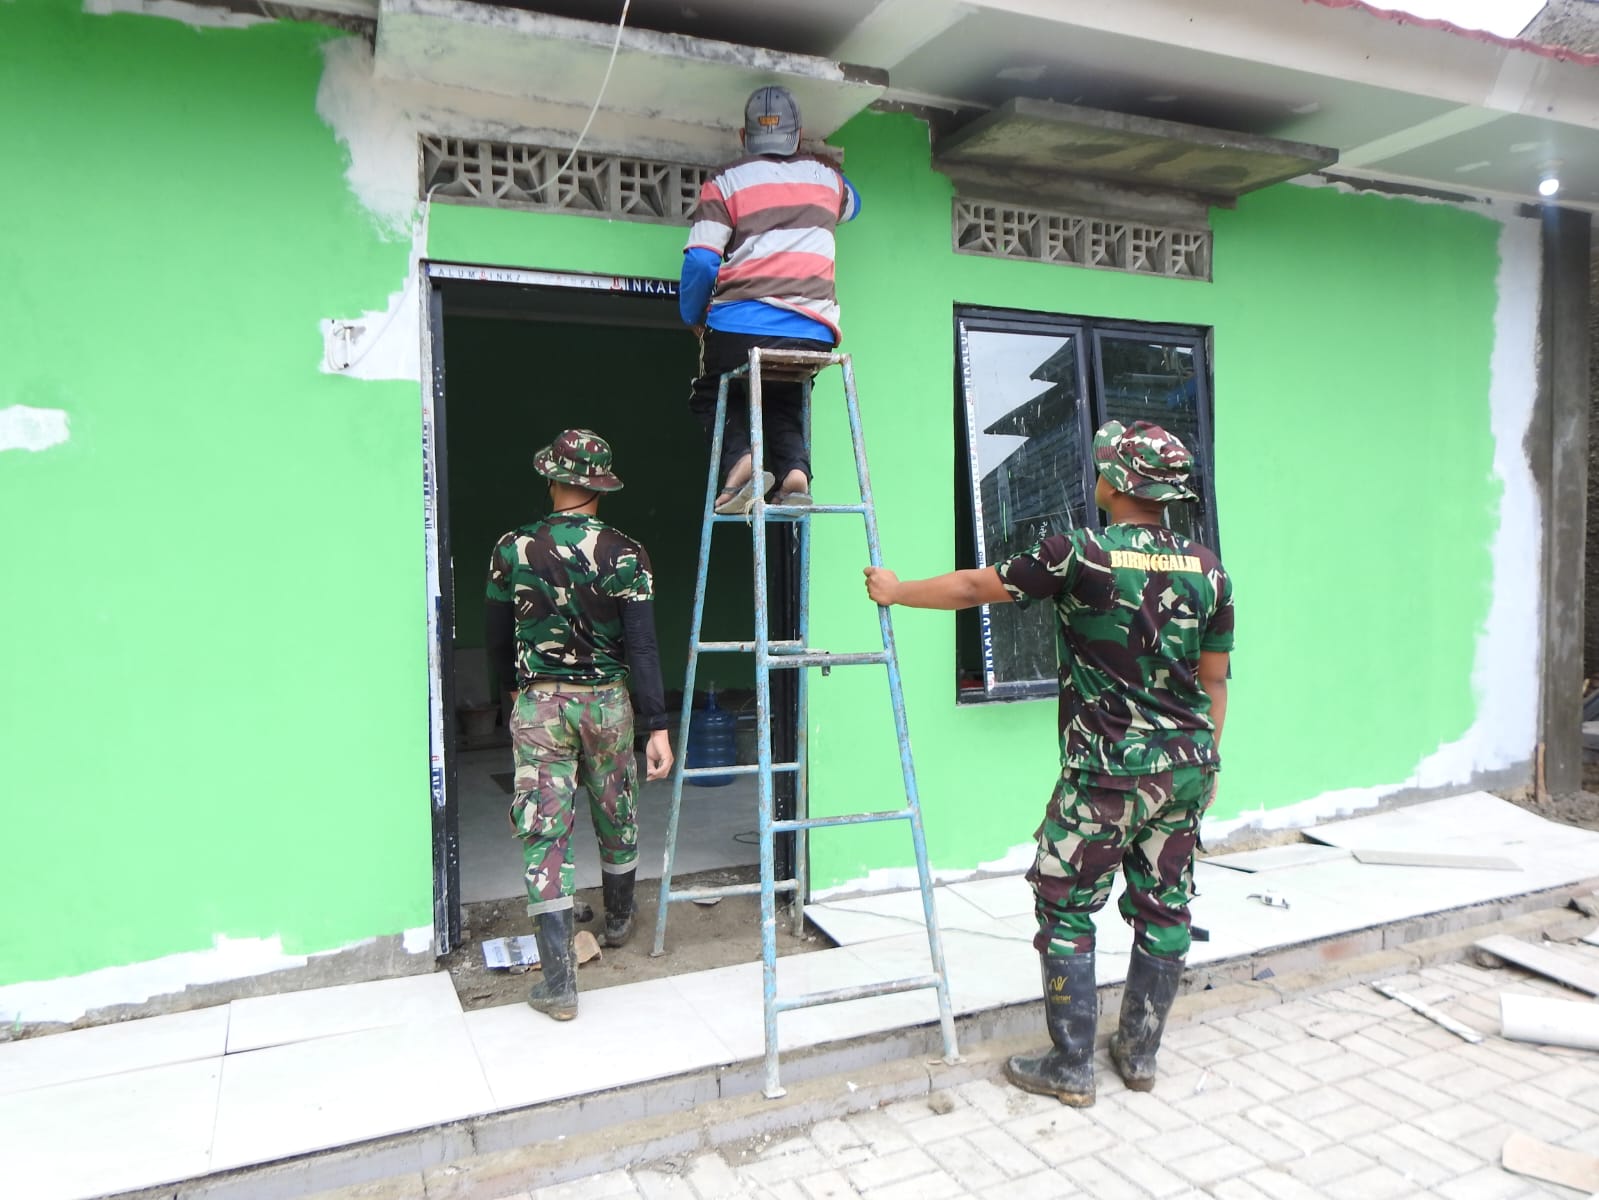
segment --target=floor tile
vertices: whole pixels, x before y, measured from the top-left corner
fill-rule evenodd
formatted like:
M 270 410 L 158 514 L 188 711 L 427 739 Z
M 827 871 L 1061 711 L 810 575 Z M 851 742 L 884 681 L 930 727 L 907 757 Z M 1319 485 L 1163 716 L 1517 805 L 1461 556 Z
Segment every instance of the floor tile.
M 0 1045 L 0 1095 L 153 1067 L 220 1056 L 225 1050 L 229 1019 L 228 1005 L 48 1035 Z
M 1030 942 L 1018 937 L 1004 938 L 963 931 L 951 931 L 943 935 L 942 942 L 954 1010 L 961 1014 L 1037 999 L 1041 994 L 1039 959 Z M 848 949 L 870 969 L 869 978 L 884 979 L 929 973 L 932 965 L 925 935 L 916 933 L 857 945 Z
M 474 1011 L 466 1015 L 466 1026 L 497 1108 L 518 1107 L 571 1095 L 651 1080 L 735 1061 L 709 1020 L 667 979 L 659 979 L 579 994 L 579 1016 L 571 1022 L 556 1022 L 521 1003 Z
M 714 1031 L 727 1047 L 730 1061 L 746 1061 L 764 1054 L 764 1036 L 761 965 L 757 962 L 676 977 L 671 982 L 698 1012 L 715 1013 Z M 778 1014 L 779 1047 L 785 1050 L 936 1019 L 936 1002 L 929 992 L 872 998 Z M 843 948 L 781 958 L 777 965 L 777 996 L 787 997 L 873 982 L 888 976 L 867 965 L 851 950 Z M 920 974 L 930 970 L 926 960 L 913 973 Z M 925 951 L 925 936 L 918 934 Z
M 806 914 L 840 946 L 887 937 L 895 937 L 924 927 L 924 912 L 920 890 L 908 889 L 806 906 Z M 993 924 L 992 916 L 948 887 L 941 886 L 934 889 L 935 909 L 941 929 L 980 930 Z
M 948 885 L 948 891 L 970 902 L 991 916 L 1002 918 L 1032 914 L 1034 907 L 1033 890 L 1021 873 Z
M 1415 850 L 1442 853 L 1486 854 L 1484 847 L 1492 847 L 1492 853 L 1516 860 L 1525 869 L 1534 866 L 1525 852 L 1544 848 L 1599 847 L 1599 832 L 1582 830 L 1550 822 L 1525 809 L 1484 792 L 1473 792 L 1397 808 L 1368 816 L 1319 825 L 1306 831 L 1307 838 L 1351 849 Z
M 1269 947 L 1290 945 L 1324 938 L 1383 923 L 1382 911 L 1393 899 L 1372 893 L 1369 887 L 1355 894 L 1337 896 L 1303 886 L 1307 874 L 1346 865 L 1336 862 L 1263 873 L 1244 873 L 1199 863 L 1195 872 L 1196 897 L 1190 905 L 1193 921 L 1209 930 L 1211 941 L 1196 944 L 1195 960 L 1210 961 L 1253 953 Z M 1272 894 L 1288 901 L 1289 908 L 1270 906 L 1252 896 Z
M 227 1053 L 236 1053 L 341 1034 L 458 1016 L 462 1010 L 448 972 L 440 972 L 237 1000 L 232 1002 L 227 1040 Z
M 416 1024 L 333 1036 L 230 1055 L 224 1059 L 210 1169 L 220 1170 L 350 1143 L 455 1120 L 494 1109 L 495 1105 L 461 1015 Z
M 1349 852 L 1346 848 L 1309 842 L 1297 842 L 1255 850 L 1207 856 L 1202 861 L 1209 865 L 1246 872 L 1268 872 L 1320 862 L 1349 858 Z
M 1291 890 L 1308 901 L 1312 895 L 1348 904 L 1350 928 L 1367 927 L 1525 893 L 1542 885 L 1520 871 L 1395 866 L 1362 863 L 1353 859 L 1318 864 L 1293 873 Z M 1595 856 L 1593 869 L 1599 869 L 1599 855 Z
M 181 1180 L 206 1173 L 218 1102 L 220 1059 L 167 1065 L 0 1096 L 0 1155 L 4 1194 L 30 1200 L 75 1200 Z

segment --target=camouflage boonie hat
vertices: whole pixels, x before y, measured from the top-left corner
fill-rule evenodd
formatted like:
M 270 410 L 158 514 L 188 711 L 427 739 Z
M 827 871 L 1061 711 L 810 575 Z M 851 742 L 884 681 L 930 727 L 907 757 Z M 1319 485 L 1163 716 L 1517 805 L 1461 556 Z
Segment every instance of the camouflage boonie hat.
M 608 443 L 592 431 L 581 429 L 568 429 L 560 434 L 552 444 L 538 451 L 534 458 L 534 468 L 537 473 L 554 481 L 597 492 L 613 492 L 623 489 L 623 483 L 611 470 L 612 452 Z
M 1187 484 L 1193 462 L 1192 455 L 1177 437 L 1150 421 L 1135 421 L 1128 427 L 1113 419 L 1100 428 L 1094 439 L 1094 457 L 1098 471 L 1115 490 L 1144 499 L 1160 502 L 1198 499 Z

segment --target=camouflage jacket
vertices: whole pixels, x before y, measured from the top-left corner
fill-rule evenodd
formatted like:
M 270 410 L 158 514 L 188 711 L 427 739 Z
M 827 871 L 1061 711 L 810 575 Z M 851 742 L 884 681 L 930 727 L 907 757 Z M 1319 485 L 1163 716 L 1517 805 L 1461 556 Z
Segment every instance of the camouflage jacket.
M 506 533 L 492 550 L 486 598 L 514 605 L 517 687 L 524 687 L 536 680 L 562 680 L 589 683 L 621 682 L 629 676 L 623 612 L 626 602 L 653 600 L 652 569 L 644 547 L 596 517 L 576 514 L 555 514 Z
M 1218 764 L 1208 696 L 1198 682 L 1200 652 L 1232 650 L 1234 619 L 1231 582 L 1213 551 L 1158 526 L 1117 524 L 1101 530 L 1081 529 L 1048 538 L 996 567 L 1002 582 L 1020 605 L 1035 599 L 1052 599 L 1056 611 L 1060 695 L 1059 724 L 1062 767 L 1120 775 L 1151 774 L 1182 766 Z

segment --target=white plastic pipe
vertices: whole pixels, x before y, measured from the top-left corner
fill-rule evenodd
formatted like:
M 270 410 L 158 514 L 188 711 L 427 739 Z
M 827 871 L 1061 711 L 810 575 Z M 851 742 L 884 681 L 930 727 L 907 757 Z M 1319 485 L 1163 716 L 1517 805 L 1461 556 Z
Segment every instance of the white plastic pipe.
M 1599 1003 L 1562 1000 L 1507 992 L 1501 994 L 1501 1019 L 1503 1036 L 1513 1040 L 1594 1050 L 1599 1050 Z

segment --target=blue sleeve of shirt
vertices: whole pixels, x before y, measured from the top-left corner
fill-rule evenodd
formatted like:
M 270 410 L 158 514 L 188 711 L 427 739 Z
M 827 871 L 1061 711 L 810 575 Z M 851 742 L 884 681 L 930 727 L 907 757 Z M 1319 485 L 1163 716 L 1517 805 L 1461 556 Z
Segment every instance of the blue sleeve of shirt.
M 697 325 L 703 323 L 721 263 L 720 255 L 703 247 L 694 247 L 684 251 L 679 290 L 680 317 L 685 325 Z
M 854 220 L 860 214 L 862 202 L 857 189 L 847 177 L 840 174 L 842 180 L 846 189 L 847 195 L 843 211 L 840 215 L 840 223 Z

